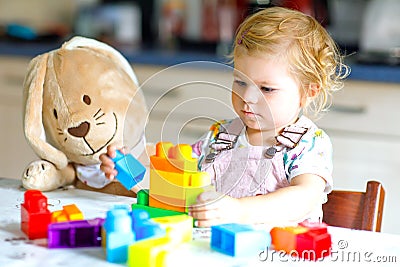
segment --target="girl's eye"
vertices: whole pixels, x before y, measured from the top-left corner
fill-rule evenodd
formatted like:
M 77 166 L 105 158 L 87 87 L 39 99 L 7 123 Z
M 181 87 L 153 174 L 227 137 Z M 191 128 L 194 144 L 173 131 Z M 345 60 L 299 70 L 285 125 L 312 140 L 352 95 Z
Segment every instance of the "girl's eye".
M 242 87 L 246 86 L 246 82 L 238 80 L 233 81 L 238 85 Z
M 273 92 L 275 89 L 269 87 L 265 87 L 263 85 L 260 89 L 264 92 Z

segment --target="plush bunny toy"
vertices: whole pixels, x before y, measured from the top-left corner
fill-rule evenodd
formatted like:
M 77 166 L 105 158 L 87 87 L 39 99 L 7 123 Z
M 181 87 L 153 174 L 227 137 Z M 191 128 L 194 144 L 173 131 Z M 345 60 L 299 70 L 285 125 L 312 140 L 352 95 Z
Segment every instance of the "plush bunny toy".
M 38 56 L 30 62 L 24 84 L 24 126 L 25 136 L 29 144 L 40 159 L 29 164 L 23 173 L 22 181 L 24 188 L 48 191 L 73 183 L 76 177 L 83 180 L 89 177 L 96 188 L 101 188 L 107 184 L 104 174 L 99 170 L 99 155 L 105 152 L 108 145 L 113 144 L 137 150 L 137 155 L 144 151 L 144 129 L 147 112 L 145 101 L 132 68 L 122 55 L 110 46 L 96 40 L 80 37 L 74 37 L 60 48 Z

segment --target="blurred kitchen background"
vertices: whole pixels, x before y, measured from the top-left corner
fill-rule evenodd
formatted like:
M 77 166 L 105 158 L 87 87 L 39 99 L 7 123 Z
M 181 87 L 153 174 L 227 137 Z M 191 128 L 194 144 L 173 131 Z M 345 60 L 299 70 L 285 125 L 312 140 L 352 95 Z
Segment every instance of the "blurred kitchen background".
M 236 0 L 24 0 L 0 0 L 0 152 L 0 177 L 20 179 L 26 166 L 37 157 L 25 140 L 22 127 L 23 107 L 22 96 L 23 82 L 29 61 L 35 56 L 57 48 L 74 35 L 81 35 L 98 39 L 115 47 L 129 60 L 139 80 L 151 111 L 145 133 L 148 142 L 169 141 L 176 143 L 191 143 L 202 135 L 212 122 L 193 118 L 204 117 L 218 119 L 234 117 L 231 107 L 220 104 L 230 102 L 230 92 L 214 85 L 226 85 L 230 88 L 232 78 L 231 69 L 218 68 L 211 62 L 226 63 L 236 27 L 249 14 L 269 5 L 279 5 L 298 9 L 315 17 L 330 32 L 346 56 L 346 62 L 351 68 L 351 74 L 345 82 L 344 89 L 334 94 L 331 110 L 317 122 L 330 136 L 334 149 L 334 188 L 364 191 L 368 180 L 380 180 L 387 191 L 381 231 L 400 234 L 398 204 L 400 200 L 400 181 L 398 173 L 400 144 L 400 126 L 398 117 L 400 113 L 400 0 L 278 0 L 274 1 Z M 176 64 L 192 61 L 208 62 L 191 69 Z M 214 83 L 187 84 L 186 81 L 213 81 Z
M 367 64 L 375 64 L 398 65 L 400 61 L 400 0 L 262 0 L 258 1 L 252 0 L 73 0 L 65 1 L 43 0 L 0 0 L 0 43 L 12 44 L 12 48 L 17 49 L 14 45 L 24 43 L 53 45 L 57 47 L 59 43 L 73 35 L 81 35 L 98 39 L 118 47 L 134 61 L 135 51 L 172 51 L 200 53 L 206 53 L 210 56 L 223 56 L 229 51 L 235 30 L 244 17 L 256 10 L 271 5 L 285 6 L 300 10 L 317 18 L 328 30 L 351 60 Z M 3 45 L 0 49 L 4 54 L 9 47 Z

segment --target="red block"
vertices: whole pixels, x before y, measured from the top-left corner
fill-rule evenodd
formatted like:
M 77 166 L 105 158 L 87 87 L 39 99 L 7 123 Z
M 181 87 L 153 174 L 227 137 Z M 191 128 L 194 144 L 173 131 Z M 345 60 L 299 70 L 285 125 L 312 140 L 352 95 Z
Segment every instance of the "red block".
M 296 238 L 297 246 L 296 250 L 299 257 L 310 260 L 315 261 L 319 259 L 331 255 L 331 237 L 327 230 L 327 225 L 323 223 L 311 223 L 305 222 L 300 224 L 300 226 L 306 227 L 309 229 L 306 233 L 298 234 Z
M 47 198 L 38 190 L 27 190 L 24 195 L 24 203 L 21 204 L 21 229 L 28 237 L 30 239 L 47 238 L 48 229 L 51 219 L 51 213 L 47 207 Z

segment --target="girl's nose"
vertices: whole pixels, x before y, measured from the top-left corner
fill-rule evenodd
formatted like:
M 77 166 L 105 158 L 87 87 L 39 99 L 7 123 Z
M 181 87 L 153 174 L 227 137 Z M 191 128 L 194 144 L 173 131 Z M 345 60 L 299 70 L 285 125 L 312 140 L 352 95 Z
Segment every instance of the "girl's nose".
M 248 85 L 244 90 L 242 96 L 241 96 L 243 101 L 247 103 L 257 103 L 258 100 L 260 96 L 260 92 L 257 87 L 253 85 Z

